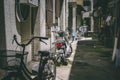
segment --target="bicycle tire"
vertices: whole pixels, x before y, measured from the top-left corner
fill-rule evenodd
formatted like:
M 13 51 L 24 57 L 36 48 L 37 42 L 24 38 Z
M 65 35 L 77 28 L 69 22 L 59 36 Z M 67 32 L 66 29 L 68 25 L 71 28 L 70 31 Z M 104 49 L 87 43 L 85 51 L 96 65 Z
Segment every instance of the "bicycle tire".
M 16 77 L 11 77 L 7 80 L 26 80 L 24 78 Z
M 68 64 L 67 59 L 63 56 L 62 55 L 61 60 L 62 65 L 67 65 Z
M 55 80 L 56 78 L 56 63 L 54 59 L 48 59 L 47 62 L 44 67 L 43 74 L 43 80 Z

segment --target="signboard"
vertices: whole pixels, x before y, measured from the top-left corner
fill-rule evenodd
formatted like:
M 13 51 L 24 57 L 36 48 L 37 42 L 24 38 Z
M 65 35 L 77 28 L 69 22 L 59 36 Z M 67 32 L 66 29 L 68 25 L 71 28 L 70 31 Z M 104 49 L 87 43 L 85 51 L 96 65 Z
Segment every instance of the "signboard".
M 83 14 L 83 18 L 87 18 L 90 17 L 90 12 L 84 12 Z

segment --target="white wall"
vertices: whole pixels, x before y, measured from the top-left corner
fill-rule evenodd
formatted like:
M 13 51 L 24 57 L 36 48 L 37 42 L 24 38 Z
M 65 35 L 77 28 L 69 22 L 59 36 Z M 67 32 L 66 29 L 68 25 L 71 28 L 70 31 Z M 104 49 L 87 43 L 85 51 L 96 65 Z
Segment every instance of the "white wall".
M 45 37 L 46 37 L 46 1 L 44 0 L 40 0 L 40 36 Z M 48 49 L 48 45 L 47 48 L 45 44 L 41 42 L 40 45 L 40 50 L 44 50 Z M 49 42 L 48 40 L 47 42 Z
M 7 50 L 13 50 L 17 47 L 16 46 L 15 44 L 12 44 L 13 36 L 15 33 L 17 35 L 19 42 L 20 40 L 20 36 L 19 36 L 16 28 L 16 24 L 15 13 L 15 0 L 4 0 L 4 9 L 5 23 L 5 28 L 6 40 L 6 44 Z
M 13 38 L 14 33 L 16 36 L 17 34 L 17 38 L 18 42 L 21 42 L 21 39 L 24 41 L 24 40 L 28 39 L 29 36 L 29 39 L 31 34 L 30 33 L 31 30 L 28 30 L 31 28 L 29 21 L 30 23 L 30 16 L 29 14 L 29 19 L 20 26 L 17 24 L 16 23 L 15 8 L 15 0 L 4 0 L 4 9 L 5 23 L 5 30 L 6 44 L 6 49 L 9 50 L 20 50 L 21 48 L 16 46 L 18 46 L 14 41 L 14 44 L 12 44 Z M 26 48 L 26 52 L 27 50 L 29 52 L 28 59 L 27 58 L 28 62 L 31 61 L 31 45 L 30 45 Z M 19 35 L 21 33 L 20 31 L 19 34 L 18 34 L 18 25 L 20 28 L 21 26 L 24 28 L 21 28 L 22 30 L 22 35 L 23 35 L 22 38 L 21 37 L 20 35 Z M 9 54 L 9 53 L 10 52 L 6 53 Z M 27 29 L 28 27 L 29 29 Z
M 61 10 L 60 21 L 60 29 L 65 31 L 66 27 L 66 10 L 65 1 L 67 0 L 64 0 L 63 5 Z

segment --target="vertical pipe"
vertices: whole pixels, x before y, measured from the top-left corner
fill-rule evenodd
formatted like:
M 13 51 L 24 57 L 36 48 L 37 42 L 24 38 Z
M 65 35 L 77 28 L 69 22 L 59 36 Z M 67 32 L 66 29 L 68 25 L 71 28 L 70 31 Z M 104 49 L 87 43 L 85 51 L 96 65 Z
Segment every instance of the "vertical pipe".
M 51 28 L 51 33 L 50 44 L 50 50 L 52 48 L 52 44 L 55 40 L 55 37 L 53 32 L 52 31 L 56 30 L 55 29 L 55 24 L 54 26 L 55 22 L 55 0 L 53 0 L 53 7 L 52 5 L 53 9 L 53 26 Z
M 40 0 L 40 36 L 46 36 L 46 0 Z M 45 50 L 46 49 L 46 45 L 44 43 L 40 43 L 40 50 Z
M 65 19 L 66 23 L 66 27 L 68 28 L 68 0 L 66 0 L 66 14 L 65 12 L 66 16 L 66 21 Z
M 65 32 L 66 24 L 66 0 L 64 0 L 63 5 L 63 29 Z
M 118 20 L 117 22 L 118 18 L 118 7 L 117 0 L 115 0 L 114 4 L 115 2 L 115 15 L 116 19 L 115 28 L 115 38 L 113 51 L 112 56 L 112 61 L 116 60 L 115 59 L 116 52 L 118 43 L 118 34 L 117 33 L 118 29 L 117 31 L 118 24 Z
M 91 32 L 95 31 L 94 30 L 94 24 L 93 15 L 91 17 Z M 93 0 L 91 0 L 91 13 L 93 14 Z
M 40 36 L 46 36 L 46 10 L 45 7 L 46 9 L 45 4 L 45 0 L 40 0 Z
M 73 25 L 73 29 L 72 27 L 73 32 L 76 32 L 76 4 L 73 4 L 73 11 L 72 9 L 73 15 L 73 21 L 72 19 Z
M 55 0 L 53 0 L 53 25 L 55 22 Z

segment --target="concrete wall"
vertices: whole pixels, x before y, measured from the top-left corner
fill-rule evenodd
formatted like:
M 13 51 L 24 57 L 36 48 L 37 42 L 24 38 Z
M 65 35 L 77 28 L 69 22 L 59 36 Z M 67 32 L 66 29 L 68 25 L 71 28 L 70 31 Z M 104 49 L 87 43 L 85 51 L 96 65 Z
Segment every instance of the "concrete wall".
M 44 0 L 40 0 L 40 36 L 45 37 L 46 37 L 46 1 Z M 45 43 L 40 42 L 40 50 L 49 50 L 49 44 L 49 40 L 45 41 L 48 43 L 48 45 L 44 44 Z
M 19 42 L 20 40 L 20 36 L 17 31 L 16 25 L 15 12 L 15 0 L 1 0 L 0 3 L 0 8 L 1 6 L 0 13 L 0 37 L 1 35 L 0 40 L 0 50 L 2 50 L 2 52 L 0 52 L 0 55 L 3 55 L 1 54 L 6 55 L 13 55 L 15 51 L 16 50 L 20 50 L 18 46 L 18 48 L 16 48 L 17 46 L 18 45 L 14 43 L 13 45 L 12 43 L 13 39 L 13 35 L 16 34 Z M 12 58 L 1 58 L 0 62 L 1 64 L 1 66 L 7 65 L 7 61 L 11 59 Z
M 0 13 L 1 13 L 0 16 L 0 21 L 1 19 L 0 24 L 0 37 L 1 35 L 0 41 L 2 45 L 0 45 L 0 50 L 12 50 L 12 51 L 16 50 L 20 50 L 20 47 L 17 47 L 17 45 L 14 41 L 14 44 L 12 44 L 13 38 L 14 33 L 16 36 L 17 34 L 17 38 L 20 43 L 22 41 L 23 43 L 27 41 L 27 40 L 31 38 L 31 14 L 29 14 L 29 16 L 27 20 L 25 22 L 19 23 L 18 22 L 16 19 L 15 10 L 15 0 L 1 0 L 0 5 L 1 6 Z M 29 62 L 31 59 L 31 45 L 29 45 L 26 50 L 27 51 L 29 52 L 28 59 Z M 9 54 L 9 52 L 7 53 L 5 54 Z M 10 55 L 11 54 L 13 53 L 10 53 Z
M 66 8 L 65 4 L 66 4 L 65 0 L 63 1 L 63 5 L 61 10 L 60 21 L 60 29 L 65 31 L 66 27 L 66 16 L 65 18 L 66 14 Z
M 15 44 L 12 44 L 13 36 L 15 33 L 17 35 L 19 40 L 20 40 L 20 36 L 19 36 L 17 31 L 16 26 L 15 11 L 15 0 L 3 0 L 4 2 L 4 19 L 3 17 L 4 21 L 4 25 L 5 33 L 4 37 L 6 37 L 5 42 L 6 40 L 6 49 L 9 50 L 13 50 L 17 47 L 16 46 Z
M 11 50 L 16 50 L 17 45 L 16 43 L 12 44 L 13 36 L 15 34 L 16 34 L 19 42 L 25 43 L 32 37 L 31 30 L 32 32 L 31 27 L 31 12 L 29 15 L 27 19 L 23 22 L 19 22 L 16 17 L 15 12 L 15 0 L 1 0 L 0 3 L 0 8 L 1 6 L 0 13 L 0 37 L 1 35 L 0 39 L 1 45 L 0 44 L 0 49 Z M 32 35 L 37 36 L 46 36 L 46 15 L 45 0 L 41 0 L 40 3 L 39 10 L 38 8 L 37 18 L 35 22 L 34 34 Z M 64 1 L 61 14 L 61 18 L 60 18 L 62 29 L 65 30 L 65 5 L 65 1 Z M 46 41 L 48 42 L 48 46 L 44 45 L 44 46 L 43 48 L 43 44 L 38 44 L 40 43 L 35 41 L 35 44 L 33 45 L 37 44 L 38 45 L 34 46 L 34 50 L 33 52 L 36 54 L 35 50 L 41 49 L 46 48 L 50 48 L 50 40 Z M 25 50 L 29 52 L 28 59 L 26 60 L 30 61 L 32 59 L 32 44 L 30 45 L 26 48 L 27 49 Z M 20 50 L 19 46 L 17 49 L 18 50 Z M 40 47 L 41 45 L 41 48 Z
M 4 0 L 1 0 L 0 3 L 0 9 L 1 7 L 0 12 L 0 37 L 1 35 L 0 40 L 0 45 L 1 43 L 0 47 L 0 50 L 2 50 L 6 49 L 5 36 L 5 27 L 4 20 L 5 22 L 4 15 Z
M 38 9 L 35 23 L 34 30 L 34 36 L 40 36 L 40 7 L 38 7 Z M 38 54 L 38 52 L 36 51 L 40 50 L 40 42 L 37 40 L 35 40 L 33 44 L 33 48 L 32 46 L 33 50 L 33 57 L 36 58 L 34 56 Z

